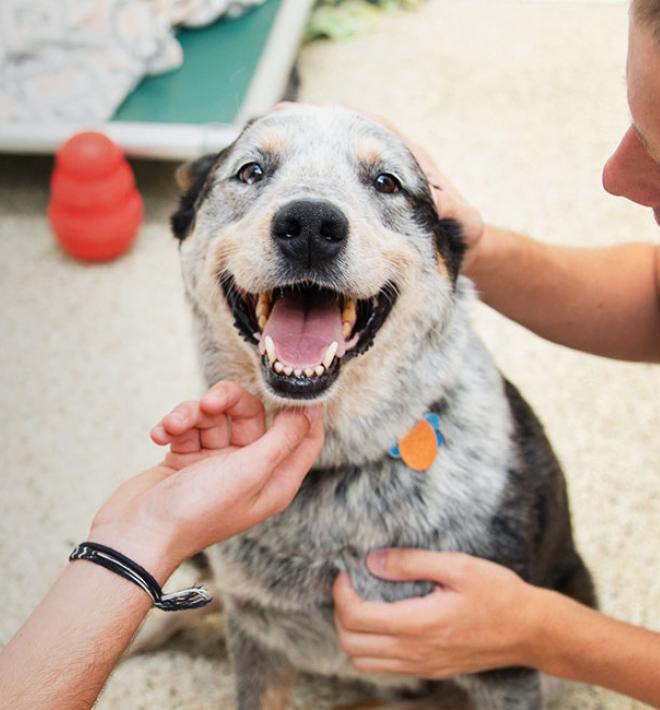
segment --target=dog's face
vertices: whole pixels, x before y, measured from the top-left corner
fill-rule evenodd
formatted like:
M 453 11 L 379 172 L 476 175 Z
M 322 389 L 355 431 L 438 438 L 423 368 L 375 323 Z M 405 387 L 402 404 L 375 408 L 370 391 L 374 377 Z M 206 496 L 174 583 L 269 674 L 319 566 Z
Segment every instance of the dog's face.
M 397 352 L 406 358 L 406 343 L 443 326 L 464 247 L 456 224 L 438 219 L 424 174 L 404 144 L 382 126 L 345 109 L 300 106 L 268 115 L 250 124 L 231 146 L 218 155 L 204 157 L 183 171 L 189 187 L 171 224 L 181 243 L 184 277 L 188 294 L 210 328 L 224 358 L 240 359 L 264 395 L 281 403 L 327 399 L 350 380 L 369 378 L 395 365 Z M 218 368 L 234 377 L 237 367 Z M 344 376 L 353 369 L 354 378 Z

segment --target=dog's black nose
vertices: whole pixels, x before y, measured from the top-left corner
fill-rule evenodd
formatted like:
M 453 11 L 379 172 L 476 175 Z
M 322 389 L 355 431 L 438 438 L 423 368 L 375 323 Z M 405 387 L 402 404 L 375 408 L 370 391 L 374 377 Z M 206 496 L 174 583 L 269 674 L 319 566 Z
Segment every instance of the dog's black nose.
M 336 257 L 344 246 L 348 235 L 348 221 L 342 211 L 329 202 L 318 200 L 298 200 L 285 205 L 276 213 L 272 223 L 272 235 L 277 245 L 286 257 L 307 268 L 318 266 Z

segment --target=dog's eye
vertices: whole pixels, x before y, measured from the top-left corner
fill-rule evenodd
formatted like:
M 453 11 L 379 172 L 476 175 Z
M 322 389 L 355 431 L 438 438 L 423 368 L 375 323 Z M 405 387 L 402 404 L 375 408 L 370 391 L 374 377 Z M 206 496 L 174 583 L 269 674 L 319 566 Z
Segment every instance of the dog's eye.
M 387 173 L 382 173 L 376 177 L 374 184 L 377 191 L 386 194 L 392 194 L 397 192 L 401 189 L 401 185 L 398 179 L 394 175 Z
M 237 174 L 237 178 L 244 183 L 250 185 L 260 181 L 264 176 L 264 172 L 261 166 L 255 162 L 251 162 L 241 167 Z

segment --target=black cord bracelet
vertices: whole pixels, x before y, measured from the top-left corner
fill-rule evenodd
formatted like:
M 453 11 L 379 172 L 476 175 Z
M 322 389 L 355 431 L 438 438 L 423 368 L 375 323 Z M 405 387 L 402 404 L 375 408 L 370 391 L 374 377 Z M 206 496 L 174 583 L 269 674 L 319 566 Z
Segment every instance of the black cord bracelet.
M 198 586 L 171 593 L 164 594 L 160 586 L 153 576 L 142 567 L 116 550 L 101 544 L 90 542 L 83 542 L 75 548 L 69 557 L 70 561 L 82 559 L 95 563 L 115 573 L 139 586 L 152 598 L 154 606 L 164 611 L 174 611 L 197 608 L 212 602 L 212 598 L 204 588 Z

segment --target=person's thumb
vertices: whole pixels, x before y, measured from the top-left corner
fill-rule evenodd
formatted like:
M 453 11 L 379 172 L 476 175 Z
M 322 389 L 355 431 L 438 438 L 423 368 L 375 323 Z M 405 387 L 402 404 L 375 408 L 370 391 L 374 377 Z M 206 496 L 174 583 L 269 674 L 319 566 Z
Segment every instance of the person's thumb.
M 470 556 L 462 553 L 444 552 L 402 548 L 373 550 L 367 557 L 367 566 L 370 572 L 378 577 L 393 581 L 413 581 L 426 580 L 456 590 L 460 589 L 465 583 L 467 571 L 472 561 Z

